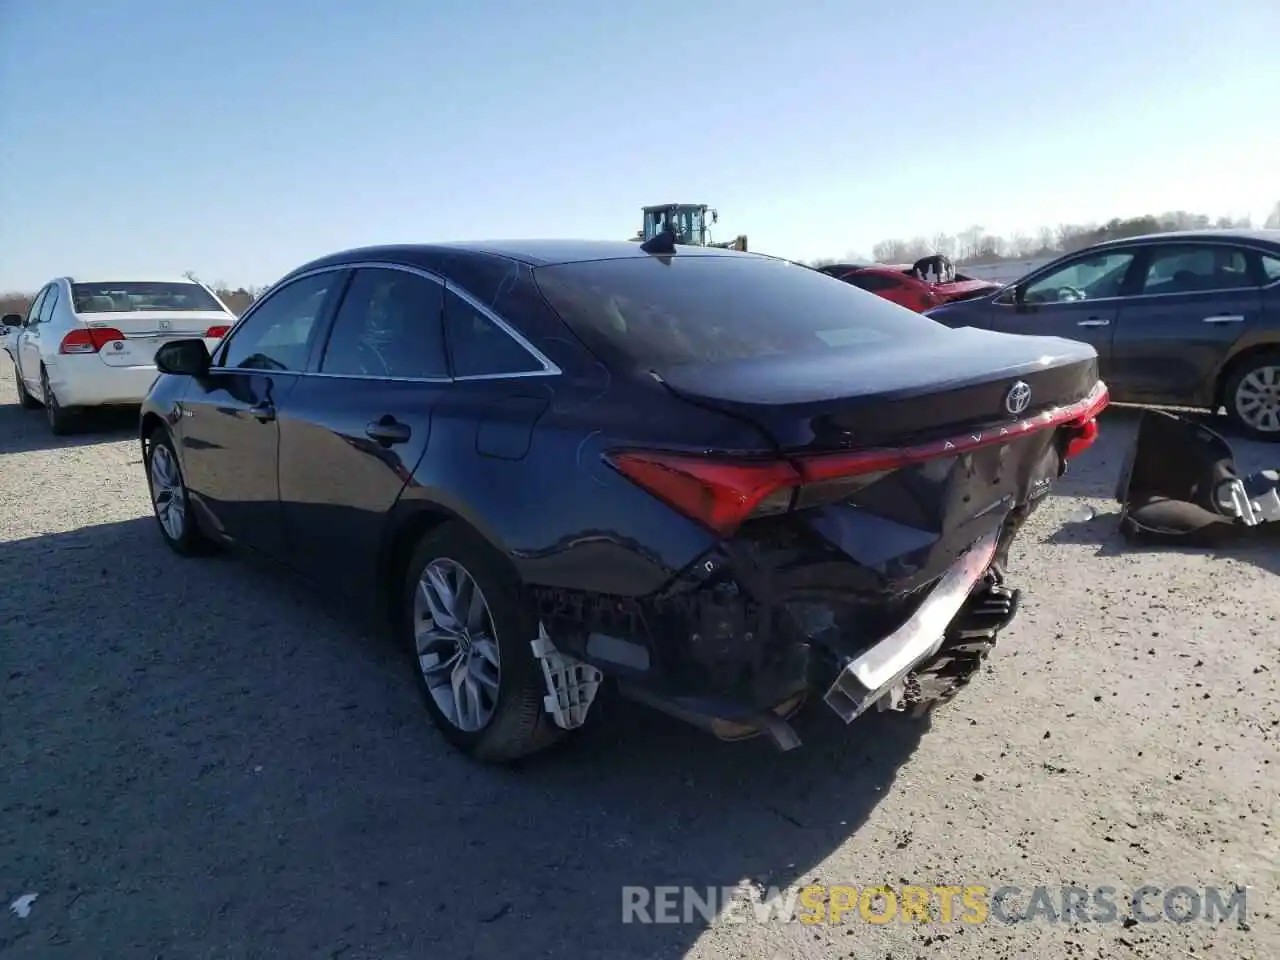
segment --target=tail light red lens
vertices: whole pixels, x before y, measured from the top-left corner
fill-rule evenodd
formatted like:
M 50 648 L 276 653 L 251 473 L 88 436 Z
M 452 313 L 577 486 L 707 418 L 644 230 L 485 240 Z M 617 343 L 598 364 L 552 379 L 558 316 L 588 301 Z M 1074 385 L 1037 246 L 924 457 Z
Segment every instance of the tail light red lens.
M 1066 430 L 1067 440 L 1063 454 L 1068 460 L 1089 448 L 1098 438 L 1097 416 L 1109 403 L 1109 392 L 1101 382 L 1085 400 L 1017 422 L 917 446 L 800 456 L 788 461 L 730 460 L 687 454 L 631 450 L 614 452 L 605 458 L 618 471 L 652 495 L 725 537 L 730 535 L 749 518 L 788 512 L 792 507 L 829 498 L 831 492 L 849 491 L 877 476 L 908 466 L 1007 442 L 1030 433 L 1059 428 Z
M 1068 437 L 1063 456 L 1068 460 L 1076 457 L 1091 447 L 1099 437 L 1099 428 L 1095 416 L 1081 422 L 1067 425 L 1066 429 Z
M 801 477 L 788 462 L 726 462 L 697 457 L 651 452 L 629 451 L 611 456 L 609 460 L 616 469 L 639 486 L 684 514 L 723 535 L 729 535 L 753 513 L 784 512 L 790 507 L 790 490 L 801 483 Z
M 209 327 L 203 336 L 207 339 L 219 339 L 226 335 L 230 330 L 230 326 L 224 325 L 217 325 Z
M 63 354 L 92 354 L 98 352 L 109 343 L 113 341 L 121 341 L 126 338 L 118 329 L 90 327 L 73 330 L 66 334 L 60 343 L 59 352 Z

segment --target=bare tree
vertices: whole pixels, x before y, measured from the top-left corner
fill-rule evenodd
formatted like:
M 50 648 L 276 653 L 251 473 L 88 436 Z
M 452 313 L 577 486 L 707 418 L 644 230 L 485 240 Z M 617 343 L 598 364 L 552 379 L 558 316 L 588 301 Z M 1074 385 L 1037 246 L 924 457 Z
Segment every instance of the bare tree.
M 1249 217 L 1211 216 L 1179 210 L 1128 218 L 1114 218 L 1104 223 L 1063 223 L 1055 227 L 1043 226 L 1032 234 L 1018 233 L 1008 238 L 988 232 L 981 225 L 973 225 L 956 235 L 936 233 L 927 241 L 919 237 L 908 240 L 893 238 L 881 241 L 872 249 L 876 260 L 883 263 L 908 262 L 925 253 L 943 253 L 961 263 L 988 263 L 1008 258 L 1047 257 L 1077 251 L 1102 241 L 1169 231 L 1199 229 L 1214 226 L 1221 228 L 1247 228 L 1253 223 Z M 1269 227 L 1280 228 L 1280 202 L 1265 222 Z
M 1271 213 L 1265 221 L 1265 227 L 1271 229 L 1280 229 L 1280 200 L 1275 205 Z
M 956 237 L 942 232 L 934 234 L 931 241 L 932 252 L 950 258 L 955 258 L 957 254 L 956 245 Z

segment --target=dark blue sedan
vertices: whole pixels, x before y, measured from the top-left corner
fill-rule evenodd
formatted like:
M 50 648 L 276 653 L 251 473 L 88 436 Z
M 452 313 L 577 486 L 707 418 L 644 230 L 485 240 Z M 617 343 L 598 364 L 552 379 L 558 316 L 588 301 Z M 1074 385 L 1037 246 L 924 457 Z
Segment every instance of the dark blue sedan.
M 158 377 L 142 410 L 140 442 L 161 537 L 183 556 L 233 544 L 280 561 L 332 595 L 384 614 L 402 640 L 433 720 L 453 744 L 475 757 L 498 762 L 529 754 L 582 724 L 602 688 L 630 696 L 730 739 L 766 733 L 782 748 L 799 742 L 786 720 L 813 692 L 846 723 L 876 705 L 923 711 L 949 698 L 972 676 L 1017 608 L 1018 592 L 1007 580 L 1007 552 L 1021 525 L 1073 457 L 1092 443 L 1107 395 L 1091 347 L 1067 340 L 954 330 L 803 266 L 751 254 L 683 247 L 660 254 L 629 243 L 532 242 L 377 247 L 332 255 L 295 270 L 255 303 L 210 355 L 203 340 L 171 341 L 157 355 Z
M 1280 441 L 1280 230 L 1205 230 L 1151 235 L 1103 243 L 1058 259 L 995 294 L 929 309 L 926 315 L 952 327 L 970 326 L 997 331 L 1067 337 L 1089 343 L 1098 353 L 1100 371 L 1116 401 L 1207 408 L 1215 411 L 1223 407 L 1241 431 L 1257 439 Z

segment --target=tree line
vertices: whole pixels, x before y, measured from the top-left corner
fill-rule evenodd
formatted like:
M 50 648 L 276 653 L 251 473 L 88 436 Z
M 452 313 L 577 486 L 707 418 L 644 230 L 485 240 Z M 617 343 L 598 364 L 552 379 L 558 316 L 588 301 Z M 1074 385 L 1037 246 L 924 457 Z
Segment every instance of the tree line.
M 911 263 L 922 257 L 937 254 L 947 256 L 958 264 L 984 264 L 1004 261 L 1057 256 L 1083 249 L 1099 242 L 1161 232 L 1213 228 L 1252 228 L 1252 218 L 1215 217 L 1183 211 L 1169 212 L 1126 218 L 1114 218 L 1104 223 L 1072 224 L 1066 223 L 1053 227 L 1045 226 L 1034 232 L 1002 236 L 975 225 L 956 234 L 938 233 L 930 237 L 894 238 L 883 240 L 873 246 L 869 257 L 850 254 L 842 261 L 827 257 L 811 263 L 816 266 L 839 262 Z M 1263 224 L 1267 228 L 1280 229 L 1280 201 Z
M 841 262 L 910 263 L 924 256 L 942 253 L 958 264 L 996 263 L 1003 260 L 1048 257 L 1073 252 L 1103 241 L 1168 231 L 1211 228 L 1247 228 L 1253 226 L 1251 218 L 1213 217 L 1180 210 L 1128 218 L 1114 218 L 1102 224 L 1061 224 L 1056 227 L 1043 227 L 1031 234 L 1017 233 L 1008 237 L 992 233 L 977 224 L 957 234 L 937 233 L 930 237 L 898 238 L 887 239 L 873 245 L 870 258 L 851 254 L 842 259 L 824 258 L 810 262 L 811 267 Z M 239 316 L 261 293 L 263 288 L 233 287 L 223 281 L 211 285 L 221 300 Z M 25 314 L 35 293 L 8 292 L 0 294 L 0 314 Z M 1280 201 L 1263 224 L 1267 228 L 1280 229 Z M 189 270 L 184 276 L 195 280 L 196 274 Z

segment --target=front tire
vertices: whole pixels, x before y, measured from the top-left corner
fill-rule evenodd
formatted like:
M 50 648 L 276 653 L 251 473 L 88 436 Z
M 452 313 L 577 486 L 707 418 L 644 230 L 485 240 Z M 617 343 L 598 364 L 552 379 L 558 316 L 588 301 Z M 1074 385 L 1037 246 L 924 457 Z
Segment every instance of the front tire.
M 1266 353 L 1248 359 L 1230 375 L 1224 386 L 1224 403 L 1229 418 L 1238 431 L 1253 439 L 1280 443 L 1280 353 Z
M 49 382 L 47 369 L 41 367 L 41 384 L 46 420 L 52 433 L 58 436 L 63 436 L 71 433 L 74 426 L 74 420 L 72 414 L 60 406 Z
M 460 522 L 447 522 L 424 536 L 408 565 L 400 598 L 399 627 L 415 668 L 416 679 L 433 722 L 452 745 L 477 760 L 503 764 L 545 749 L 563 735 L 543 708 L 544 682 L 531 646 L 538 630 L 517 574 L 496 551 Z
M 25 410 L 30 410 L 37 409 L 40 405 L 36 398 L 32 397 L 27 389 L 17 362 L 15 361 L 13 367 L 16 386 L 16 390 L 20 407 Z
M 155 515 L 164 541 L 176 553 L 183 556 L 194 556 L 211 552 L 215 545 L 200 529 L 191 508 L 190 500 L 173 443 L 165 429 L 161 427 L 156 429 L 148 439 L 146 459 L 146 472 Z

